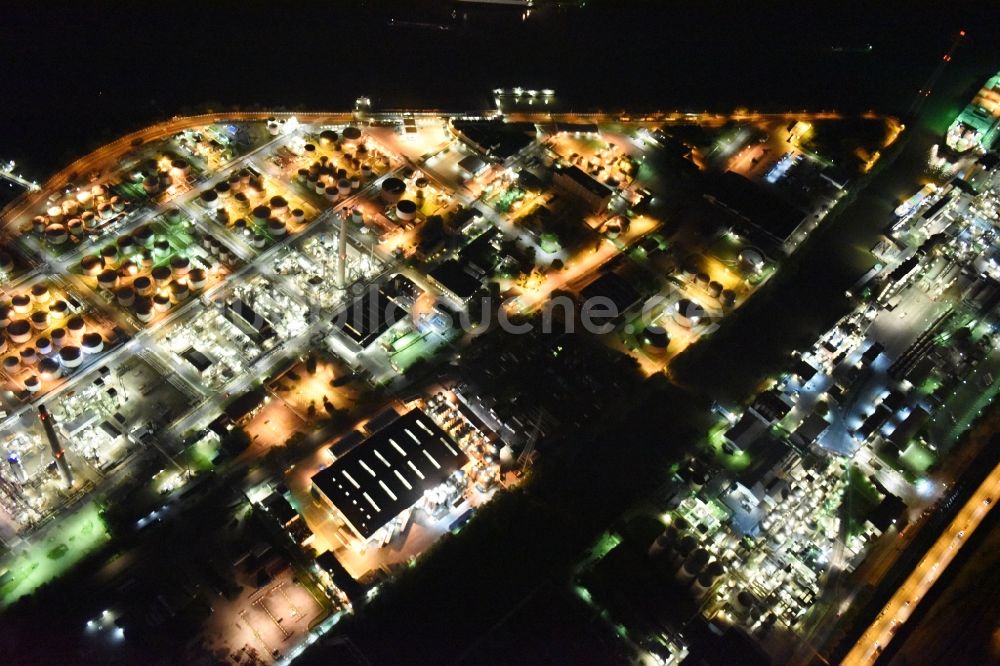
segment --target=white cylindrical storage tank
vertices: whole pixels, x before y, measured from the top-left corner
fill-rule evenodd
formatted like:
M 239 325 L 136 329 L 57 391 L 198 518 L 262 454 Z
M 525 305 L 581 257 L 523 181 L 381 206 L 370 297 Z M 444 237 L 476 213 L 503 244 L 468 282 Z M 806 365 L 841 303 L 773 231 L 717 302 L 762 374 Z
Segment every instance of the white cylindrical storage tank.
M 158 312 L 164 312 L 170 309 L 171 304 L 169 296 L 158 292 L 153 298 L 153 308 Z
M 153 286 L 152 279 L 148 276 L 139 276 L 133 281 L 132 286 L 136 294 L 136 295 L 145 297 L 151 295 L 153 291 Z
M 54 349 L 60 349 L 66 341 L 67 337 L 66 329 L 61 328 L 57 328 L 50 331 L 49 335 Z
M 275 196 L 270 199 L 269 203 L 272 215 L 283 216 L 288 212 L 288 202 L 283 196 Z
M 24 319 L 18 319 L 11 322 L 8 326 L 6 330 L 11 342 L 18 345 L 26 343 L 31 337 L 31 332 L 32 328 L 30 323 Z
M 252 212 L 252 216 L 257 223 L 263 223 L 271 217 L 271 211 L 269 207 L 265 205 L 261 205 L 254 208 Z
M 82 214 L 81 219 L 84 225 L 85 229 L 90 230 L 94 229 L 97 225 L 98 219 L 94 213 L 90 211 L 87 211 Z
M 37 393 L 41 387 L 41 383 L 39 377 L 33 374 L 27 377 L 24 381 L 24 389 L 30 393 Z
M 284 222 L 274 218 L 270 218 L 267 223 L 267 228 L 269 232 L 272 235 L 276 237 L 283 237 L 287 232 Z
M 20 357 L 12 355 L 4 358 L 3 363 L 3 368 L 7 374 L 12 374 L 16 372 L 20 369 Z
M 61 368 L 58 360 L 54 358 L 46 358 L 39 361 L 38 370 L 42 379 L 50 380 L 58 378 L 61 374 Z
M 41 337 L 36 340 L 35 346 L 38 353 L 46 357 L 54 351 L 53 345 L 49 338 Z
M 59 353 L 60 361 L 63 366 L 70 369 L 79 367 L 83 359 L 82 353 L 79 347 L 73 346 L 64 346 Z
M 302 224 L 305 220 L 305 211 L 299 208 L 291 210 L 291 214 L 293 221 L 297 224 Z
M 187 285 L 181 282 L 176 281 L 171 283 L 170 290 L 171 300 L 176 303 L 179 303 L 189 296 L 190 291 Z
M 381 191 L 380 195 L 383 201 L 388 204 L 393 204 L 399 201 L 405 192 L 405 183 L 400 179 L 396 177 L 389 177 L 384 180 L 381 185 Z
M 144 224 L 137 228 L 132 235 L 137 246 L 146 247 L 154 239 L 154 232 L 150 226 Z
M 68 320 L 66 324 L 66 329 L 69 335 L 72 339 L 77 340 L 82 336 L 86 329 L 86 325 L 84 319 L 78 315 L 75 315 Z
M 86 354 L 93 354 L 100 353 L 104 348 L 104 342 L 102 336 L 96 332 L 90 332 L 82 335 L 81 345 L 82 351 Z
M 136 301 L 133 308 L 138 320 L 143 323 L 147 323 L 152 320 L 154 315 L 153 311 L 152 300 L 148 297 L 139 297 Z
M 161 265 L 153 268 L 151 275 L 157 286 L 160 287 L 166 286 L 170 281 L 172 274 L 171 268 L 167 266 Z
M 49 323 L 49 316 L 48 312 L 39 310 L 39 311 L 32 312 L 29 318 L 32 328 L 36 330 L 43 330 L 47 328 Z
M 75 196 L 78 203 L 83 210 L 90 210 L 93 206 L 93 194 L 89 191 L 84 190 L 77 193 Z
M 45 237 L 47 242 L 54 245 L 61 245 L 68 241 L 68 233 L 64 225 L 60 224 L 49 224 L 45 230 Z
M 201 205 L 209 209 L 214 210 L 218 208 L 220 204 L 218 195 L 212 188 L 203 192 L 202 193 L 199 198 Z
M 46 284 L 39 283 L 31 287 L 31 295 L 34 301 L 39 304 L 45 304 L 49 303 L 51 296 L 50 288 Z
M 118 274 L 116 270 L 104 269 L 98 276 L 98 283 L 100 287 L 111 290 L 117 286 L 118 282 Z
M 63 216 L 63 210 L 61 206 L 54 206 L 49 207 L 46 212 L 47 215 L 51 222 L 58 222 L 62 220 Z
M 344 196 L 348 195 L 352 190 L 351 181 L 346 178 L 342 178 L 337 181 L 337 190 L 339 195 Z
M 129 307 L 135 302 L 135 290 L 131 287 L 126 286 L 118 289 L 116 295 L 117 302 L 123 307 Z
M 685 328 L 690 328 L 699 324 L 705 315 L 704 308 L 696 302 L 686 298 L 682 298 L 676 303 L 673 316 L 676 323 Z
M 205 270 L 200 268 L 194 268 L 188 274 L 188 282 L 193 289 L 199 290 L 203 288 L 207 281 L 207 275 Z
M 67 223 L 67 229 L 70 235 L 78 238 L 84 234 L 85 230 L 82 220 L 79 218 L 72 218 Z
M 50 315 L 50 321 L 61 322 L 64 318 L 70 312 L 68 303 L 65 301 L 60 299 L 55 301 L 49 306 L 48 311 Z
M 21 365 L 25 367 L 30 367 L 36 365 L 39 359 L 38 353 L 34 347 L 29 346 L 22 350 L 21 349 L 20 355 Z
M 741 250 L 738 255 L 738 258 L 741 268 L 746 272 L 755 274 L 761 271 L 764 265 L 764 258 L 762 252 L 752 247 L 748 247 Z
M 263 235 L 258 233 L 253 235 L 252 243 L 253 247 L 257 249 L 261 249 L 265 247 L 267 243 L 267 238 Z
M 31 297 L 27 294 L 16 294 L 11 300 L 11 306 L 14 312 L 18 314 L 26 314 L 31 311 Z
M 410 200 L 404 200 L 399 201 L 396 205 L 396 214 L 399 219 L 405 221 L 412 221 L 416 216 L 417 208 L 416 203 Z
M 80 262 L 80 268 L 83 274 L 89 276 L 95 276 L 99 274 L 103 268 L 103 262 L 99 256 L 93 255 L 85 255 Z
M 353 126 L 349 126 L 343 129 L 341 136 L 344 146 L 351 147 L 357 144 L 362 139 L 362 131 L 358 128 Z
M 173 276 L 180 277 L 187 275 L 190 270 L 190 260 L 186 257 L 177 255 L 170 259 L 170 265 Z
M 118 256 L 118 248 L 114 245 L 108 245 L 101 249 L 101 257 L 104 265 L 108 268 L 115 266 L 117 264 Z

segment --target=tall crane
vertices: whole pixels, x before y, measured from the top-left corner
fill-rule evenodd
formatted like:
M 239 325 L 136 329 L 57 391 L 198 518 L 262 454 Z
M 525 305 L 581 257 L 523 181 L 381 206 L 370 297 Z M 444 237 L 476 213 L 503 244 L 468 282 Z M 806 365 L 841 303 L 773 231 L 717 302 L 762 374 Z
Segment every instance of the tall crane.
M 947 65 L 952 59 L 959 46 L 966 36 L 966 32 L 963 28 L 958 33 L 950 48 L 943 56 L 928 78 L 918 91 L 906 114 L 908 118 L 916 116 L 921 110 L 924 104 L 943 73 Z

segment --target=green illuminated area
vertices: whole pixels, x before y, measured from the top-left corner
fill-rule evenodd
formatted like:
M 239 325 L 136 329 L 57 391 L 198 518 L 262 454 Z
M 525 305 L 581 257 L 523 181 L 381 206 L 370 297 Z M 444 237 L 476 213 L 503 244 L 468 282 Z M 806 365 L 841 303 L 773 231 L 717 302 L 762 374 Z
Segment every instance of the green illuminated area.
M 935 454 L 929 449 L 923 441 L 915 440 L 900 454 L 899 459 L 902 464 L 910 471 L 914 473 L 924 473 L 935 463 L 937 459 Z
M 0 576 L 0 607 L 5 607 L 63 574 L 110 539 L 100 508 L 93 501 L 84 505 L 75 513 L 65 516 L 52 525 L 46 538 L 32 544 L 14 559 L 7 571 Z
M 443 334 L 439 334 L 431 331 L 424 333 L 413 331 L 404 334 L 390 345 L 392 350 L 390 356 L 392 364 L 398 371 L 404 373 L 411 369 L 417 362 L 423 359 L 429 359 L 456 338 L 456 332 L 452 329 Z
M 728 420 L 722 419 L 709 430 L 707 441 L 709 449 L 713 452 L 716 462 L 731 472 L 741 472 L 750 466 L 752 459 L 746 451 L 742 451 L 736 454 L 730 454 L 725 451 L 723 435 L 732 425 Z
M 870 479 L 856 466 L 852 466 L 847 473 L 848 485 L 844 492 L 843 501 L 846 506 L 847 518 L 849 522 L 848 531 L 850 535 L 860 534 L 867 517 L 882 501 L 882 497 Z

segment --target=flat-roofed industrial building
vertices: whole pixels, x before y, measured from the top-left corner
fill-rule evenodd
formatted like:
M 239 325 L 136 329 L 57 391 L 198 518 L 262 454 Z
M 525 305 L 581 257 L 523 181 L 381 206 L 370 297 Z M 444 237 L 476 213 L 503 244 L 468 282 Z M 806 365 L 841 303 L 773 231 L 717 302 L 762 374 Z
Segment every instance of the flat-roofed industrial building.
M 396 517 L 416 504 L 426 492 L 439 486 L 468 462 L 467 456 L 422 410 L 414 409 L 377 431 L 331 465 L 312 477 L 313 488 L 333 509 L 362 541 L 366 541 Z

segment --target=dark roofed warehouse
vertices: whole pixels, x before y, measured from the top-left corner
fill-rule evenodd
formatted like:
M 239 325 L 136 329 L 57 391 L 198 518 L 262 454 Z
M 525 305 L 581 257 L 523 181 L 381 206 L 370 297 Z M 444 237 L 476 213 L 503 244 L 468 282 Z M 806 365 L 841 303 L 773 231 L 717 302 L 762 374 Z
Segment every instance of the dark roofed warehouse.
M 409 412 L 375 433 L 330 466 L 312 477 L 313 485 L 339 512 L 357 534 L 366 540 L 401 513 L 415 504 L 425 492 L 438 486 L 468 461 L 467 457 L 458 447 L 425 413 L 418 409 Z

